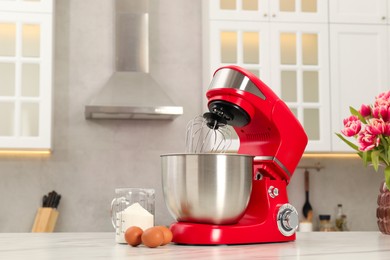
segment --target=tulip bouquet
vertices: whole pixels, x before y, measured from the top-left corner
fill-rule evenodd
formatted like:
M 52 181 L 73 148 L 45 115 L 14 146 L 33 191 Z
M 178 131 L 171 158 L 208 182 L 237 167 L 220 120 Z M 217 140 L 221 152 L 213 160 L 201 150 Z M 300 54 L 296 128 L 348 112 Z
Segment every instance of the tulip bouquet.
M 351 116 L 344 119 L 344 129 L 341 130 L 341 133 L 335 133 L 340 138 L 347 144 L 354 149 L 363 160 L 366 165 L 370 163 L 377 172 L 380 164 L 385 166 L 384 174 L 387 188 L 390 190 L 390 91 L 378 94 L 373 105 L 362 105 L 359 110 L 350 107 Z M 347 138 L 353 138 L 358 142 L 356 144 L 348 140 Z

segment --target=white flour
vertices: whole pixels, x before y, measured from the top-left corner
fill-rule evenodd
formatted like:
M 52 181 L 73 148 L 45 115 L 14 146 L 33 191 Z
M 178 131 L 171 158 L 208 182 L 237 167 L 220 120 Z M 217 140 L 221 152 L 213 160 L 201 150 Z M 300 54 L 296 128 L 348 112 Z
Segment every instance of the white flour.
M 140 205 L 139 203 L 135 203 L 128 207 L 124 210 L 117 213 L 117 222 L 116 243 L 126 243 L 124 236 L 127 229 L 132 226 L 137 226 L 144 230 L 154 226 L 154 216 Z

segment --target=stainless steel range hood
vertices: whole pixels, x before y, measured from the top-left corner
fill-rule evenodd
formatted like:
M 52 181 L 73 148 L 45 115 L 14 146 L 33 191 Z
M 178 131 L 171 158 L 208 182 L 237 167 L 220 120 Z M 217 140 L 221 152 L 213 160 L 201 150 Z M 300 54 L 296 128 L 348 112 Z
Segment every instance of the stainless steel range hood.
M 184 113 L 182 106 L 176 106 L 173 102 L 149 73 L 149 28 L 148 1 L 130 0 L 115 0 L 116 8 L 116 70 L 102 89 L 94 99 L 89 104 L 85 106 L 85 119 L 172 119 Z

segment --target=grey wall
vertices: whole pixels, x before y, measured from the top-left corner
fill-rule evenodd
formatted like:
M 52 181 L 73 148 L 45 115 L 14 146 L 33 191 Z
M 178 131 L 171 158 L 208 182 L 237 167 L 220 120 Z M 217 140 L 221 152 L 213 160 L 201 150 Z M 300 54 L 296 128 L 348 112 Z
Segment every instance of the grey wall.
M 181 0 L 152 0 L 151 21 L 151 73 L 176 103 L 184 107 L 185 114 L 172 121 L 85 121 L 83 113 L 84 107 L 106 82 L 113 70 L 113 30 L 112 25 L 113 5 L 111 0 L 56 0 L 55 61 L 53 144 L 54 152 L 50 157 L 28 157 L 0 156 L 0 204 L 3 209 L 0 218 L 0 232 L 29 232 L 43 195 L 54 189 L 63 196 L 59 209 L 60 213 L 56 229 L 61 232 L 112 231 L 109 206 L 116 187 L 146 187 L 156 189 L 156 224 L 169 224 L 172 220 L 165 207 L 161 189 L 160 166 L 159 154 L 184 151 L 185 124 L 194 116 L 201 113 L 203 94 L 201 90 L 203 85 L 202 76 L 201 43 L 201 1 Z M 382 176 L 362 167 L 360 160 L 329 159 L 304 161 L 315 164 L 319 160 L 326 168 L 311 175 L 311 200 L 315 214 L 328 212 L 334 214 L 337 203 L 343 203 L 353 230 L 376 230 L 375 217 L 376 196 Z M 300 210 L 303 204 L 303 170 L 297 170 L 289 188 L 291 201 Z

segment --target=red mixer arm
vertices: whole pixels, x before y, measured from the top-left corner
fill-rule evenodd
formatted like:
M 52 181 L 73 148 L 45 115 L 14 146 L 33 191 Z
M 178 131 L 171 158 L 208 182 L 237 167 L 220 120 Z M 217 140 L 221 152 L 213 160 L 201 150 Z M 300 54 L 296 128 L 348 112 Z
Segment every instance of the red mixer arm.
M 256 156 L 254 160 L 254 173 L 258 172 L 273 179 L 285 179 L 288 183 L 298 164 L 305 149 L 308 139 L 300 123 L 281 99 L 274 106 L 272 112 L 272 121 L 278 131 L 278 139 L 277 148 L 274 152 L 274 156 Z M 244 147 L 240 147 L 239 153 L 244 153 L 248 151 L 256 153 L 260 151 L 258 147 L 253 146 L 251 150 L 248 150 L 244 144 Z M 262 145 L 270 147 L 274 147 L 271 143 Z
M 290 172 L 292 175 L 294 171 L 300 160 L 308 142 L 308 138 L 303 128 L 300 123 L 284 102 L 280 99 L 275 105 L 273 111 L 273 120 L 275 124 L 279 130 L 280 138 L 280 144 L 275 156 Z

